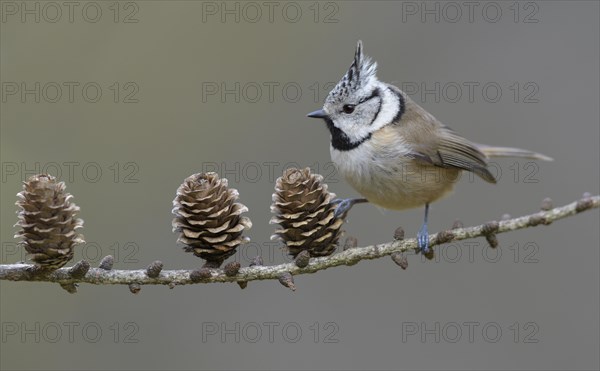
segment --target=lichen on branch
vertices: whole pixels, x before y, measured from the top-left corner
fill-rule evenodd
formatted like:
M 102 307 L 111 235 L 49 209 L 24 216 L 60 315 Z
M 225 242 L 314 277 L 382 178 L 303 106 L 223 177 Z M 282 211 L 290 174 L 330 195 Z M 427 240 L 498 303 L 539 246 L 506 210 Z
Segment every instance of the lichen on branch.
M 0 265 L 0 280 L 47 282 L 58 283 L 69 292 L 73 292 L 78 283 L 102 285 L 135 285 L 137 294 L 141 285 L 167 285 L 172 288 L 178 285 L 224 282 L 237 282 L 243 289 L 248 282 L 258 280 L 276 280 L 289 283 L 285 286 L 296 289 L 292 281 L 290 286 L 290 276 L 314 273 L 326 269 L 338 266 L 351 266 L 363 260 L 377 259 L 396 253 L 418 250 L 416 239 L 397 239 L 390 242 L 362 247 L 351 247 L 330 256 L 311 258 L 308 264 L 302 267 L 294 262 L 271 266 L 262 265 L 261 259 L 256 259 L 256 264 L 246 267 L 232 269 L 205 268 L 194 270 L 162 270 L 162 264 L 157 261 L 149 267 L 137 270 L 117 270 L 102 268 L 92 268 L 82 261 L 71 267 L 61 268 L 51 272 L 40 270 L 34 265 L 26 264 L 10 264 Z M 581 199 L 561 207 L 550 208 L 546 199 L 541 210 L 532 214 L 504 220 L 488 222 L 477 226 L 461 227 L 457 225 L 452 229 L 443 231 L 429 236 L 430 245 L 434 246 L 449 242 L 481 237 L 485 237 L 492 247 L 497 234 L 543 225 L 548 225 L 557 220 L 569 217 L 600 206 L 600 196 L 586 196 Z

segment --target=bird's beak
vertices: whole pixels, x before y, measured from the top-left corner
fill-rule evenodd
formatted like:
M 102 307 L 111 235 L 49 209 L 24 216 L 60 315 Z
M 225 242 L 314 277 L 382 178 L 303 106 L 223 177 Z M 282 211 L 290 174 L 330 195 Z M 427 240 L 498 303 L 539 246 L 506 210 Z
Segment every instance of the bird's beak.
M 318 110 L 317 110 L 308 114 L 307 113 L 307 117 L 314 118 L 319 118 L 324 119 L 329 117 L 326 112 L 322 109 Z

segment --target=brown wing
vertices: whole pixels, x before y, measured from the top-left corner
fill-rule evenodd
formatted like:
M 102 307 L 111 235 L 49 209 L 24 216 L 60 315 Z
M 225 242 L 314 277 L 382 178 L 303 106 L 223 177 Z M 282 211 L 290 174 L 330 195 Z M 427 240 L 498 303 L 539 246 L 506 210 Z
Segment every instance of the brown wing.
M 429 113 L 394 86 L 388 85 L 404 97 L 405 109 L 400 121 L 395 122 L 397 129 L 401 131 L 406 142 L 410 143 L 411 151 L 410 156 L 420 161 L 436 166 L 447 168 L 455 168 L 473 172 L 489 183 L 497 183 L 494 177 L 487 168 L 487 159 L 485 154 L 477 148 L 477 145 L 458 135 L 453 130 L 439 122 L 434 116 Z
M 425 143 L 413 146 L 413 156 L 414 158 L 436 166 L 447 168 L 452 167 L 472 172 L 488 182 L 496 184 L 496 180 L 487 168 L 486 156 L 477 148 L 475 144 L 460 136 L 455 133 L 449 128 L 445 126 L 439 126 L 437 134 L 431 137 L 435 139 Z

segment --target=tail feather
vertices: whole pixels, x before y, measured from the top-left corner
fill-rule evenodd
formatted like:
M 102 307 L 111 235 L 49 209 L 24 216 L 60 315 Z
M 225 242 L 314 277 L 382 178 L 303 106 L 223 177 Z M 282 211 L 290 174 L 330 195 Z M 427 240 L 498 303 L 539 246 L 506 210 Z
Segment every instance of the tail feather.
M 527 150 L 517 148 L 507 147 L 500 147 L 477 144 L 478 149 L 483 153 L 489 158 L 496 157 L 503 157 L 524 158 L 540 160 L 547 161 L 553 161 L 553 158 L 539 153 Z

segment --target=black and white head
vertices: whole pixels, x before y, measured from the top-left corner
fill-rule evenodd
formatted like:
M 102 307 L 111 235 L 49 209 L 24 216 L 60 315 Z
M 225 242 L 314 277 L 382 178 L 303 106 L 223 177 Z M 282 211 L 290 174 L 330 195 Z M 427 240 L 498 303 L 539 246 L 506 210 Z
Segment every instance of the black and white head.
M 308 117 L 324 119 L 331 133 L 333 148 L 340 150 L 352 150 L 370 138 L 372 133 L 398 119 L 403 109 L 403 101 L 401 95 L 390 89 L 388 85 L 378 80 L 376 74 L 378 64 L 363 54 L 362 42 L 358 41 L 353 61 L 348 71 L 331 91 L 326 98 L 323 109 L 310 113 Z

